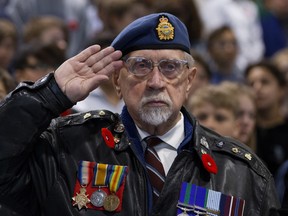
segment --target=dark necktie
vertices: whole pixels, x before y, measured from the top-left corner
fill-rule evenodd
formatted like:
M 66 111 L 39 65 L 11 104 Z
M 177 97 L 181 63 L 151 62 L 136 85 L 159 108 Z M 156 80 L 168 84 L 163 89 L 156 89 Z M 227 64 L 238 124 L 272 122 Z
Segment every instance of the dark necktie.
M 147 143 L 147 147 L 145 153 L 146 166 L 148 174 L 153 190 L 153 203 L 155 203 L 156 202 L 163 187 L 165 180 L 165 174 L 164 169 L 159 157 L 156 152 L 154 148 L 154 146 L 164 142 L 159 138 L 154 136 L 150 136 L 145 138 L 145 142 Z

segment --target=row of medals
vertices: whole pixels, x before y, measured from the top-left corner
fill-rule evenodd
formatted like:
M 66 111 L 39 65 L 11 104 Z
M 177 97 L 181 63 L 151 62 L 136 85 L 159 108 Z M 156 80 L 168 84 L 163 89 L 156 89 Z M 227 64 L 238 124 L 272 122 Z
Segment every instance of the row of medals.
M 111 212 L 116 210 L 118 207 L 120 203 L 120 200 L 117 195 L 113 194 L 106 195 L 108 194 L 103 190 L 99 188 L 97 191 L 93 192 L 89 200 L 87 197 L 89 196 L 86 193 L 86 188 L 81 188 L 80 191 L 73 199 L 75 202 L 75 204 L 77 204 L 81 206 L 86 206 L 87 208 L 86 204 L 90 202 L 93 206 L 98 207 L 102 207 L 107 211 Z

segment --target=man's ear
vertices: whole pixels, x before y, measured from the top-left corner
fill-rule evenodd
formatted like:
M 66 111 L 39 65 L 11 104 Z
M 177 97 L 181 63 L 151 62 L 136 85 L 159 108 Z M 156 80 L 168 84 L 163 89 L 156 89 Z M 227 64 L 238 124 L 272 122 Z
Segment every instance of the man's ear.
M 197 72 L 197 68 L 195 67 L 193 67 L 189 69 L 188 78 L 187 76 L 187 80 L 188 84 L 187 82 L 186 94 L 188 97 L 193 82 L 192 82 L 194 79 Z
M 115 90 L 119 98 L 122 98 L 122 95 L 120 85 L 120 77 L 121 69 L 116 71 L 112 74 L 112 82 Z

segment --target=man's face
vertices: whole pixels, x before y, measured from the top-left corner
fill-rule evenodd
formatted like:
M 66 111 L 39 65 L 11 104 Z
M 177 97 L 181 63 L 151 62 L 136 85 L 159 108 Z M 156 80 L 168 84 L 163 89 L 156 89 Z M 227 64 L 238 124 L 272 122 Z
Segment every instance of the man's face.
M 139 77 L 129 71 L 128 67 L 125 63 L 125 65 L 116 76 L 116 89 L 119 95 L 122 96 L 126 104 L 130 114 L 138 126 L 142 127 L 163 125 L 168 123 L 173 125 L 179 117 L 179 112 L 186 98 L 195 74 L 195 68 L 188 68 L 188 66 L 183 64 L 177 76 L 173 78 L 167 78 L 164 74 L 160 72 L 158 67 L 154 65 L 153 70 L 146 75 Z M 175 60 L 186 60 L 184 52 L 179 50 L 139 50 L 130 53 L 128 57 L 143 57 L 154 62 L 154 64 L 164 59 Z

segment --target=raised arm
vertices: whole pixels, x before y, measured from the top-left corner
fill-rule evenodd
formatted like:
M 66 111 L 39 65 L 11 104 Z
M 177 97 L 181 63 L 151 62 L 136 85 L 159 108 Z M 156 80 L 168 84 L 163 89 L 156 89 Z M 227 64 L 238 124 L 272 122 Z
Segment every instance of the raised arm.
M 71 107 L 78 101 L 85 98 L 92 90 L 98 87 L 101 82 L 108 79 L 110 75 L 121 67 L 123 63 L 118 59 L 122 56 L 120 51 L 116 51 L 111 47 L 101 50 L 97 44 L 88 48 L 77 55 L 64 62 L 55 72 L 50 74 L 34 83 L 28 82 L 21 83 L 4 101 L 0 103 L 0 205 L 4 204 L 25 215 L 34 215 L 32 212 L 36 214 L 38 201 L 45 198 L 46 193 L 53 184 L 53 173 L 57 167 L 53 160 L 57 157 L 49 144 L 54 140 L 51 133 L 43 133 L 49 126 L 53 118 L 58 117 L 60 113 Z M 45 169 L 47 165 L 51 169 Z

